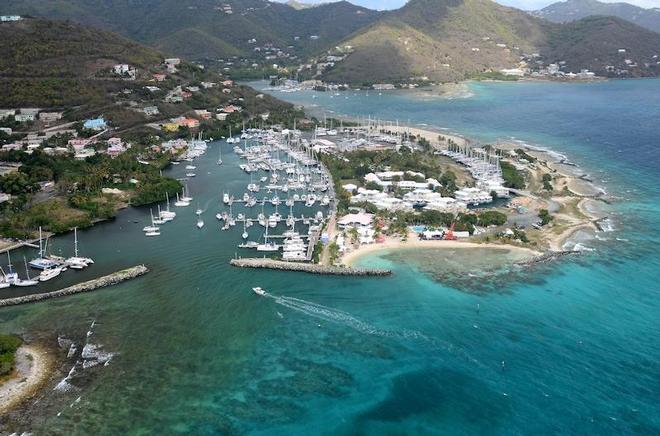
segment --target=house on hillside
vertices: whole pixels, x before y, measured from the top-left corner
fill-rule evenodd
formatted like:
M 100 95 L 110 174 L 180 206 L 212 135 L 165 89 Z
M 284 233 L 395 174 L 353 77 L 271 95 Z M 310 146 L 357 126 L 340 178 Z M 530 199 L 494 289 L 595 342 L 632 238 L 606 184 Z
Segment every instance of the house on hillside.
M 42 112 L 38 114 L 40 122 L 49 123 L 53 122 L 58 121 L 63 118 L 63 112 Z
M 154 73 L 152 76 L 155 81 L 158 82 L 163 82 L 166 78 L 167 77 L 165 73 Z

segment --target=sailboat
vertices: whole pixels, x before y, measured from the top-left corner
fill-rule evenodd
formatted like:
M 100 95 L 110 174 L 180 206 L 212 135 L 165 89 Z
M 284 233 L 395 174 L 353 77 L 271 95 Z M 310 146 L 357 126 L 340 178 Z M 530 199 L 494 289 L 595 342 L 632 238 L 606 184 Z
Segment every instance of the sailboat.
M 149 226 L 145 226 L 143 229 L 144 233 L 145 231 L 145 236 L 151 237 L 152 236 L 160 236 L 160 228 L 154 223 L 154 219 L 152 211 L 150 209 L 151 219 L 151 225 Z
M 167 222 L 168 221 L 172 221 L 176 216 L 176 212 L 170 211 L 170 202 L 168 193 L 166 191 L 166 199 L 167 207 L 165 211 L 161 211 L 160 213 L 160 217 L 163 221 Z
M 197 226 L 200 230 L 203 226 L 204 228 L 204 222 L 200 216 L 197 221 L 196 227 Z
M 29 263 L 29 265 L 34 268 L 42 270 L 53 267 L 58 265 L 56 261 L 46 258 L 45 254 L 45 250 L 43 245 L 42 230 L 43 229 L 39 227 L 39 254 L 37 258 L 33 259 Z
M 244 230 L 242 234 L 242 238 L 245 239 L 247 239 L 249 235 L 248 236 L 247 227 L 247 220 L 246 220 L 242 223 L 244 223 Z
M 6 288 L 10 286 L 11 284 L 7 279 L 7 277 L 3 269 L 0 266 L 0 272 L 2 275 L 2 277 L 0 277 L 0 289 Z
M 74 230 L 74 256 L 66 259 L 66 263 L 70 268 L 79 270 L 87 267 L 95 262 L 91 258 L 79 257 L 78 252 L 77 226 Z
M 185 201 L 179 197 L 179 195 L 177 192 L 176 197 L 177 199 L 175 203 L 173 204 L 177 207 L 186 207 L 190 205 L 189 201 Z
M 180 199 L 183 201 L 187 202 L 191 202 L 193 199 L 193 197 L 188 196 L 189 192 L 187 185 L 187 183 L 182 190 L 182 195 Z
M 25 269 L 26 275 L 26 279 L 18 279 L 12 284 L 15 286 L 21 287 L 25 287 L 34 286 L 38 284 L 38 280 L 35 280 L 30 277 L 28 267 L 27 260 L 24 256 Z
M 4 270 L 3 273 L 4 277 L 7 283 L 14 285 L 16 282 L 20 280 L 17 273 L 13 270 L 13 265 L 12 265 L 9 251 L 7 251 L 8 265 L 8 273 L 4 275 Z
M 218 165 L 222 165 L 223 161 L 222 162 L 221 151 L 221 145 L 220 143 L 218 147 L 219 151 L 219 156 L 217 162 Z

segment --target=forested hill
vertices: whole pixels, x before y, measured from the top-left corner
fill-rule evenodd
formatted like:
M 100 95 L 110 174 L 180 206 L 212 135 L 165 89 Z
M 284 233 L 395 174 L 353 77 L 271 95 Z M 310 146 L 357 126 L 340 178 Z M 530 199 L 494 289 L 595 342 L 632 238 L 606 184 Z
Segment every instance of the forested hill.
M 61 19 L 68 19 L 117 32 L 169 54 L 195 59 L 254 55 L 255 49 L 271 45 L 290 52 L 295 56 L 301 56 L 322 51 L 376 20 L 383 13 L 356 6 L 346 1 L 334 2 L 308 8 L 295 8 L 286 4 L 261 0 L 64 0 L 53 1 L 32 0 L 0 0 L 0 10 L 9 13 Z
M 352 54 L 325 75 L 328 80 L 350 83 L 407 80 L 413 76 L 425 76 L 433 80 L 450 81 L 474 77 L 485 72 L 519 67 L 522 59 L 533 67 L 554 62 L 564 62 L 575 73 L 586 67 L 605 77 L 625 70 L 626 77 L 656 76 L 660 71 L 656 56 L 660 54 L 660 35 L 615 17 L 593 17 L 566 24 L 553 23 L 537 18 L 517 9 L 506 7 L 489 0 L 411 0 L 403 8 L 385 15 L 376 22 L 341 43 L 352 48 Z M 625 49 L 624 55 L 618 49 Z
M 647 29 L 660 33 L 660 8 L 645 9 L 625 2 L 611 3 L 606 3 L 595 0 L 569 0 L 555 3 L 533 13 L 533 15 L 555 22 L 563 23 L 573 21 L 592 16 L 614 16 L 636 24 Z

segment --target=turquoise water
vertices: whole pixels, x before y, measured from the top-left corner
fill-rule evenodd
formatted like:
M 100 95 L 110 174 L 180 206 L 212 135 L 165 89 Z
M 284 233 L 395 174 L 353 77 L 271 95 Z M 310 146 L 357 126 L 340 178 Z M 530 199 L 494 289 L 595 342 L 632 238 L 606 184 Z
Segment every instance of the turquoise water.
M 395 276 L 384 279 L 350 279 L 231 269 L 226 262 L 235 254 L 241 231 L 221 232 L 214 218 L 222 190 L 241 192 L 246 182 L 227 146 L 223 168 L 215 165 L 215 144 L 200 163 L 189 189 L 205 207 L 206 228 L 198 231 L 192 207 L 164 228 L 161 238 L 146 240 L 140 231 L 149 209 L 123 211 L 117 220 L 80 233 L 81 248 L 98 260 L 89 277 L 144 261 L 153 271 L 145 277 L 110 289 L 32 305 L 0 310 L 0 328 L 53 342 L 59 333 L 82 343 L 93 319 L 97 321 L 89 340 L 116 354 L 108 366 L 89 369 L 71 379 L 75 389 L 65 393 L 49 390 L 17 429 L 33 429 L 39 434 L 507 434 L 660 434 L 660 339 L 658 335 L 660 258 L 657 252 L 660 190 L 660 80 L 584 84 L 473 84 L 474 97 L 460 100 L 420 99 L 400 92 L 340 98 L 308 93 L 279 95 L 300 103 L 318 104 L 337 113 L 405 119 L 460 131 L 483 140 L 514 137 L 566 153 L 620 200 L 611 206 L 614 230 L 589 243 L 595 252 L 526 270 L 470 278 L 427 274 L 418 259 L 391 252 L 362 259 L 363 264 L 393 267 Z M 248 288 L 259 285 L 267 288 L 272 296 L 257 299 Z M 56 239 L 54 247 L 69 250 L 71 236 Z M 76 279 L 69 274 L 58 285 Z

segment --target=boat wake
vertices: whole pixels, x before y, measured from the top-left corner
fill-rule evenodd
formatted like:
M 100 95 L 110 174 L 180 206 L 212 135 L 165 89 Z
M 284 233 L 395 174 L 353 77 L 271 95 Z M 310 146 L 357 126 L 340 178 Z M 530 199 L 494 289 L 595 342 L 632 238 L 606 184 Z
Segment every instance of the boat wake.
M 387 338 L 406 340 L 415 340 L 424 342 L 430 345 L 434 348 L 440 349 L 463 358 L 475 364 L 481 365 L 479 361 L 471 356 L 466 352 L 453 344 L 427 335 L 417 330 L 404 329 L 399 331 L 381 329 L 369 323 L 359 319 L 347 312 L 293 297 L 276 296 L 268 293 L 264 296 L 274 300 L 277 304 L 306 315 L 322 320 L 349 327 L 361 333 Z

